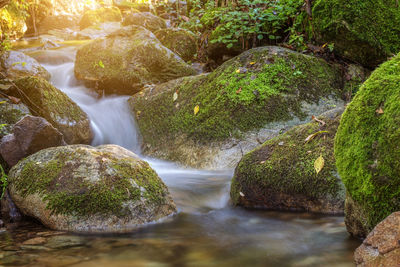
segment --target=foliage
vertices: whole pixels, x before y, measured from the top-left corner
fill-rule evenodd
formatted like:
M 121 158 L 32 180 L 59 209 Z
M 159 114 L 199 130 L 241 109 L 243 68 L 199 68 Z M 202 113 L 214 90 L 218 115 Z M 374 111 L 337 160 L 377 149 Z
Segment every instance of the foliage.
M 8 185 L 8 177 L 5 172 L 2 166 L 0 164 L 0 184 L 1 190 L 0 188 L 1 192 L 0 199 L 2 199 L 4 195 Z
M 190 20 L 180 25 L 194 31 L 199 31 L 208 34 L 210 43 L 218 43 L 225 44 L 228 48 L 239 47 L 246 49 L 257 46 L 264 43 L 272 43 L 283 42 L 286 37 L 291 36 L 291 43 L 296 45 L 299 44 L 303 45 L 302 36 L 298 37 L 293 24 L 303 2 L 300 0 L 284 0 L 280 1 L 264 0 L 240 0 L 237 2 L 229 3 L 225 6 L 215 6 L 215 1 L 209 1 L 203 6 L 196 0 L 194 6 L 190 13 Z

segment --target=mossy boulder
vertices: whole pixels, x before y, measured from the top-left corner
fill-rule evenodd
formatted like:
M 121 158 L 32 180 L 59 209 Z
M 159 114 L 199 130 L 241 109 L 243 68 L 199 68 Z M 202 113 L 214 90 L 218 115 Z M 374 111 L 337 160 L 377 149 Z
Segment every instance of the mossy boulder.
M 400 54 L 391 60 L 383 64 L 371 74 L 370 78 L 363 84 L 353 100 L 349 105 L 344 113 L 335 141 L 335 154 L 338 171 L 346 187 L 351 202 L 346 203 L 346 224 L 350 233 L 357 236 L 365 237 L 373 227 L 391 213 L 400 210 L 400 122 L 400 103 L 399 99 L 400 73 Z
M 0 125 L 3 125 L 3 127 L 0 127 L 0 139 L 4 136 L 10 134 L 12 129 L 15 124 L 25 116 L 30 114 L 28 107 L 21 103 L 17 104 L 12 103 L 11 101 L 5 98 L 0 98 Z
M 28 76 L 32 76 L 41 77 L 49 81 L 51 76 L 49 72 L 38 63 L 35 59 L 28 56 L 23 53 L 15 51 L 7 51 L 0 54 L 0 70 L 10 79 L 15 79 Z
M 81 30 L 86 28 L 90 26 L 94 26 L 104 22 L 114 22 L 112 21 L 118 22 L 122 21 L 122 15 L 120 10 L 116 7 L 104 7 L 97 9 L 93 10 L 89 10 L 85 12 L 80 21 L 79 24 Z
M 123 24 L 124 26 L 133 25 L 141 26 L 151 31 L 151 32 L 155 32 L 159 30 L 167 28 L 166 21 L 161 18 L 154 15 L 149 12 L 142 12 L 140 13 L 134 12 L 125 17 Z
M 314 115 L 318 115 L 327 110 L 332 109 L 332 105 L 344 105 L 341 99 L 342 89 L 341 71 L 337 66 L 331 65 L 319 58 L 298 53 L 280 47 L 260 47 L 246 52 L 226 62 L 210 74 L 183 78 L 149 88 L 133 96 L 130 101 L 143 137 L 144 153 L 198 167 L 210 166 L 220 155 L 226 163 L 230 157 L 234 166 L 242 155 L 242 150 L 249 151 L 259 145 L 259 139 L 264 140 L 291 124 L 298 124 Z M 241 143 L 244 139 L 248 143 Z
M 174 52 L 184 60 L 189 61 L 193 60 L 197 52 L 197 36 L 193 33 L 185 29 L 177 28 L 169 28 L 167 29 L 163 29 L 155 32 L 156 37 L 160 40 L 162 44 Z
M 21 161 L 9 171 L 9 192 L 14 202 L 23 214 L 38 219 L 46 226 L 52 229 L 76 232 L 126 232 L 131 231 L 146 223 L 156 221 L 176 212 L 176 208 L 170 196 L 167 188 L 149 164 L 141 160 L 132 152 L 114 145 L 101 146 L 96 148 L 82 145 L 76 145 L 45 149 L 38 152 Z
M 269 140 L 259 147 L 244 156 L 236 168 L 231 187 L 231 197 L 233 204 L 249 208 L 260 208 L 274 210 L 302 211 L 331 214 L 342 214 L 344 209 L 345 189 L 336 170 L 334 154 L 334 139 L 343 109 L 339 109 L 326 116 L 319 117 L 325 124 L 316 121 L 294 127 L 285 133 Z M 322 170 L 317 174 L 313 163 L 322 156 L 324 163 Z
M 79 106 L 75 103 L 65 94 L 45 80 L 41 78 L 33 77 L 25 77 L 15 81 L 16 89 L 15 87 L 12 93 L 15 97 L 22 99 L 23 103 L 29 107 L 29 109 L 33 115 L 45 118 L 49 122 L 63 134 L 66 142 L 69 144 L 90 144 L 93 137 L 93 134 L 90 126 L 90 122 L 86 114 L 81 110 Z
M 143 85 L 148 84 L 159 83 L 181 77 L 195 74 L 194 70 L 180 58 L 170 50 L 162 45 L 158 39 L 149 31 L 142 27 L 133 25 L 124 28 L 109 35 L 104 39 L 98 39 L 80 48 L 77 53 L 75 67 L 75 76 L 80 80 L 84 80 L 87 86 L 96 88 L 107 93 L 112 93 L 130 95 L 142 89 Z
M 313 1 L 312 20 L 317 37 L 322 43 L 331 42 L 335 44 L 335 52 L 344 57 L 369 67 L 374 67 L 386 60 L 387 57 L 400 51 L 400 7 L 397 0 L 381 0 L 375 1 L 353 0 L 319 0 Z

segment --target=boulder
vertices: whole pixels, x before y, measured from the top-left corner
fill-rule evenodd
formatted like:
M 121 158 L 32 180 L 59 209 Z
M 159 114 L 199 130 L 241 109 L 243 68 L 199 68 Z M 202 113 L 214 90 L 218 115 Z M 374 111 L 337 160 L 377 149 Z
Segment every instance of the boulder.
M 104 7 L 97 9 L 93 10 L 89 10 L 85 12 L 80 21 L 79 24 L 81 30 L 86 28 L 90 26 L 95 26 L 98 24 L 105 22 L 118 22 L 122 21 L 122 15 L 120 10 L 116 7 Z
M 67 28 L 74 28 L 78 26 L 77 16 L 59 14 L 59 15 L 46 16 L 43 20 L 41 20 L 37 30 L 39 34 L 45 34 L 49 32 L 51 30 L 61 30 Z
M 355 261 L 358 266 L 368 267 L 377 266 L 387 267 L 398 266 L 400 262 L 400 212 L 394 212 L 376 226 L 363 242 L 363 243 L 355 252 Z
M 170 50 L 162 45 L 158 39 L 149 31 L 139 26 L 128 26 L 107 36 L 105 39 L 98 39 L 80 48 L 77 53 L 75 67 L 75 75 L 79 80 L 83 80 L 88 87 L 93 87 L 111 94 L 120 94 L 131 95 L 141 90 L 144 84 L 148 84 L 164 82 L 176 78 L 195 74 L 194 68 L 192 68 Z
M 90 126 L 90 122 L 86 114 L 81 110 L 79 106 L 70 99 L 67 95 L 56 88 L 44 79 L 35 77 L 26 77 L 15 81 L 18 90 L 14 90 L 12 94 L 16 97 L 20 98 L 26 104 L 33 115 L 45 118 L 49 122 L 63 134 L 66 142 L 69 144 L 89 144 L 93 138 L 93 134 Z
M 28 76 L 40 77 L 50 81 L 51 74 L 45 69 L 34 59 L 28 56 L 23 53 L 15 51 L 7 51 L 0 54 L 0 71 L 4 73 L 9 79 L 15 79 Z
M 141 26 L 147 29 L 152 32 L 155 32 L 159 30 L 167 28 L 165 20 L 152 14 L 149 12 L 144 12 L 140 13 L 134 12 L 126 16 L 123 22 L 123 25 L 126 26 L 132 25 Z
M 12 130 L 12 133 L 2 138 L 0 144 L 0 154 L 10 167 L 14 166 L 19 161 L 25 157 L 46 148 L 66 145 L 62 134 L 43 118 L 28 115 L 15 124 Z
M 342 96 L 342 78 L 340 69 L 335 65 L 331 65 L 319 58 L 294 52 L 287 49 L 276 47 L 260 47 L 246 52 L 226 62 L 210 74 L 183 78 L 148 88 L 133 96 L 129 101 L 135 114 L 143 139 L 144 153 L 154 156 L 179 162 L 185 165 L 195 167 L 234 167 L 244 154 L 258 146 L 266 140 L 277 135 L 282 129 L 309 121 L 312 115 L 318 115 L 336 106 L 343 106 Z
M 177 28 L 169 28 L 165 29 L 159 30 L 155 33 L 156 37 L 160 40 L 163 45 L 171 50 L 179 56 L 186 61 L 192 61 L 197 53 L 197 36 L 193 33 L 185 29 Z
M 400 51 L 400 7 L 397 0 L 381 0 L 375 1 L 353 0 L 348 1 L 342 0 L 318 0 L 313 2 L 312 16 L 313 30 L 317 35 L 317 39 L 322 43 L 334 43 L 335 51 L 339 55 L 368 67 L 375 67 L 384 61 L 390 56 Z
M 307 124 L 296 126 L 284 133 L 266 142 L 243 157 L 236 168 L 231 187 L 231 197 L 233 204 L 250 208 L 259 208 L 272 210 L 303 211 L 330 214 L 343 214 L 345 195 L 345 189 L 336 170 L 334 154 L 334 139 L 343 109 L 331 111 L 332 114 L 325 114 L 318 118 L 322 122 L 314 121 Z M 322 157 L 323 161 L 323 167 L 318 174 L 314 166 L 316 161 Z
M 345 185 L 351 201 L 346 207 L 346 224 L 350 233 L 356 236 L 364 237 L 381 221 L 391 213 L 400 210 L 400 155 L 397 151 L 400 144 L 399 120 L 400 116 L 400 103 L 398 96 L 400 73 L 400 54 L 391 60 L 383 64 L 371 74 L 370 78 L 364 83 L 344 113 L 336 136 L 335 147 L 335 155 L 338 172 Z
M 95 148 L 83 145 L 73 145 L 46 149 L 28 157 L 13 167 L 9 174 L 9 192 L 16 205 L 24 215 L 36 218 L 51 229 L 75 232 L 96 232 L 100 233 L 109 232 L 119 233 L 132 231 L 144 224 L 157 221 L 176 212 L 176 208 L 170 196 L 167 188 L 149 164 L 141 160 L 134 153 L 115 145 L 108 145 Z
M 15 123 L 16 123 L 26 115 L 30 114 L 28 107 L 21 103 L 17 104 L 12 103 L 11 101 L 5 98 L 0 98 L 0 125 L 3 125 L 3 127 L 0 127 L 0 139 L 4 136 L 9 134 L 11 131 Z

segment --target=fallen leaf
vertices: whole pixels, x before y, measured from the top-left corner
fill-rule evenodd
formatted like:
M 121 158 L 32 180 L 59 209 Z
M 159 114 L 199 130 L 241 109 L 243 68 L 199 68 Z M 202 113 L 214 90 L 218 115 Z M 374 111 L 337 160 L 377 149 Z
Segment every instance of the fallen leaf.
M 236 73 L 240 73 L 241 71 L 242 70 L 238 69 L 237 68 Z
M 173 100 L 174 102 L 178 99 L 178 95 L 176 91 L 173 95 Z
M 240 196 L 242 197 L 246 196 L 241 192 L 239 192 Z
M 141 112 L 142 111 L 137 111 L 137 116 L 140 116 Z
M 250 65 L 253 65 L 257 62 L 250 62 Z
M 260 164 L 263 164 L 267 161 L 261 161 Z
M 321 123 L 322 126 L 326 124 L 324 121 L 320 120 L 316 117 L 314 115 L 312 116 L 312 120 L 313 120 L 317 122 Z
M 239 88 L 236 92 L 236 94 L 237 94 L 241 93 L 242 89 L 243 88 Z
M 11 96 L 8 96 L 8 99 L 14 104 L 19 104 L 21 101 L 21 99 Z
M 199 111 L 200 108 L 198 104 L 196 107 L 195 105 L 194 111 L 194 115 L 197 115 Z
M 306 144 L 307 143 L 313 139 L 318 135 L 321 134 L 328 133 L 328 131 L 319 131 L 317 132 L 312 134 L 308 136 L 305 140 Z
M 10 84 L 0 84 L 0 90 L 5 90 L 5 91 L 11 88 L 13 86 Z
M 324 165 L 325 162 L 323 157 L 322 156 L 322 155 L 316 159 L 314 163 L 314 168 L 317 174 L 323 169 Z
M 380 114 L 384 114 L 384 112 L 382 108 L 381 107 L 375 111 L 377 112 L 375 113 Z

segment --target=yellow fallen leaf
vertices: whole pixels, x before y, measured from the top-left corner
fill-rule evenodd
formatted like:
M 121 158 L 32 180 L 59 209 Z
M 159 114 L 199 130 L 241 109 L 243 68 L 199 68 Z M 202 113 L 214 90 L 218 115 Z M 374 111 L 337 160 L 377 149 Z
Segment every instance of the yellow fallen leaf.
M 253 65 L 257 62 L 250 62 L 250 65 Z
M 322 156 L 322 155 L 316 159 L 314 163 L 314 168 L 317 174 L 319 174 L 319 172 L 323 169 L 324 165 L 325 162 L 323 157 Z
M 199 111 L 200 108 L 198 104 L 196 107 L 195 105 L 194 111 L 194 115 L 197 115 Z
M 173 95 L 173 101 L 176 101 L 178 99 L 178 95 L 176 91 Z
M 321 134 L 328 133 L 328 131 L 319 131 L 317 132 L 312 134 L 308 136 L 305 140 L 306 144 L 307 143 L 313 139 L 318 135 Z
M 236 73 L 240 73 L 241 71 L 242 70 L 238 69 L 237 68 Z
M 141 112 L 142 111 L 137 111 L 137 116 L 140 116 Z

